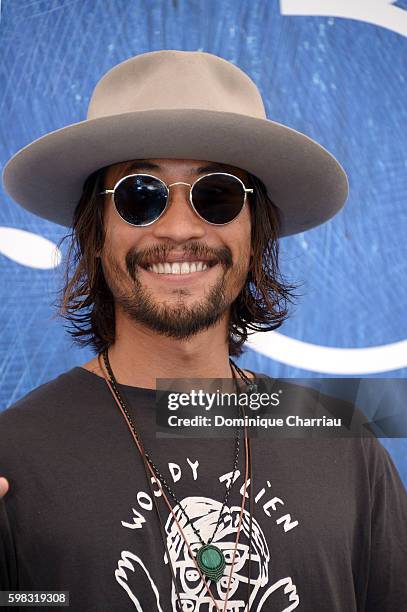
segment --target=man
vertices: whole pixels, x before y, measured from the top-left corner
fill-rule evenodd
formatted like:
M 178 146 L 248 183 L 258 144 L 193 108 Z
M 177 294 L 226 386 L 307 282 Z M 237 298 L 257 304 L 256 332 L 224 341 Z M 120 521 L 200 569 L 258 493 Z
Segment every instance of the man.
M 232 358 L 240 354 L 249 329 L 275 329 L 283 323 L 292 288 L 278 279 L 277 237 L 314 227 L 333 216 L 347 200 L 347 182 L 343 170 L 328 152 L 305 136 L 266 119 L 260 95 L 250 78 L 232 64 L 207 53 L 164 51 L 139 55 L 115 67 L 98 83 L 89 106 L 88 120 L 43 137 L 11 158 L 3 177 L 8 192 L 29 211 L 74 229 L 65 285 L 61 297 L 61 312 L 72 324 L 72 337 L 93 347 L 97 357 L 38 387 L 0 415 L 0 473 L 7 477 L 9 489 L 0 506 L 0 588 L 4 590 L 68 591 L 74 611 L 264 610 L 347 611 L 402 610 L 407 604 L 405 572 L 407 503 L 404 488 L 388 454 L 374 437 L 327 439 L 254 439 L 240 446 L 231 439 L 155 438 L 155 391 L 158 379 L 242 379 L 247 385 L 275 384 L 269 377 L 237 368 Z M 300 411 L 314 414 L 314 394 L 309 389 L 295 396 L 294 385 L 284 387 L 286 406 L 300 396 Z

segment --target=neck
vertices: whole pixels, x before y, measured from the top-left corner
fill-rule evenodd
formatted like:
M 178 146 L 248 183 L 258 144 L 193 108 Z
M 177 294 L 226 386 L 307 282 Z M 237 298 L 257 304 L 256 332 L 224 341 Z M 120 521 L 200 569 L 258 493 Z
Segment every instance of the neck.
M 229 362 L 229 355 L 227 337 L 227 322 L 224 318 L 216 325 L 186 340 L 179 340 L 161 335 L 131 321 L 118 317 L 116 321 L 116 339 L 109 349 L 109 360 L 114 374 L 119 384 L 156 389 L 156 378 L 231 378 L 232 374 Z M 83 366 L 97 374 L 102 375 L 96 358 Z

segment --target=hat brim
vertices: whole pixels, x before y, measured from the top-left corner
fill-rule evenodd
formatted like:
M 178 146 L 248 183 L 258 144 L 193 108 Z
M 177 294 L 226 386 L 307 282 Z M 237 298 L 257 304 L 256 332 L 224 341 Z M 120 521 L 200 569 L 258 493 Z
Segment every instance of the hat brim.
M 7 193 L 24 208 L 38 216 L 71 228 L 74 210 L 80 198 L 84 182 L 91 173 L 102 167 L 133 159 L 161 158 L 206 160 L 236 166 L 253 174 L 264 182 L 271 200 L 280 209 L 282 222 L 280 237 L 298 233 L 319 225 L 334 216 L 342 207 L 347 199 L 349 187 L 345 171 L 336 159 L 326 149 L 304 134 L 274 121 L 233 113 L 195 109 L 165 109 L 134 112 L 82 121 L 46 134 L 18 151 L 7 163 L 3 172 L 3 184 Z

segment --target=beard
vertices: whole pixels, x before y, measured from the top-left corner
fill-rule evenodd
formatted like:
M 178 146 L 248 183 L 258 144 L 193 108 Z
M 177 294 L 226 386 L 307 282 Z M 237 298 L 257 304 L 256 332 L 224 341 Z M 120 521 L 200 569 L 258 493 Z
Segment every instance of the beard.
M 174 288 L 172 294 L 175 299 L 169 302 L 164 301 L 157 297 L 141 282 L 139 265 L 148 260 L 148 254 L 130 251 L 125 258 L 125 271 L 118 262 L 109 252 L 103 261 L 103 270 L 107 284 L 114 298 L 115 304 L 130 320 L 142 325 L 159 334 L 178 339 L 185 340 L 218 323 L 229 310 L 231 305 L 238 295 L 246 282 L 248 266 L 243 263 L 233 264 L 232 255 L 228 247 L 223 247 L 206 255 L 216 259 L 223 272 L 202 298 L 188 304 L 186 300 L 190 293 L 189 289 L 181 288 Z M 198 245 L 188 252 L 198 256 L 202 254 L 202 248 Z M 157 255 L 157 248 L 148 253 Z

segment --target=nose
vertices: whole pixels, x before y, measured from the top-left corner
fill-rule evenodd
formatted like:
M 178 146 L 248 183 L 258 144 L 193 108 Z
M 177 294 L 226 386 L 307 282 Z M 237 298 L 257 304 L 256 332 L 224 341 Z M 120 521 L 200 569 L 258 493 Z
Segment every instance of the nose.
M 168 185 L 169 191 L 169 200 L 167 209 L 162 217 L 157 221 L 151 227 L 156 237 L 170 239 L 176 242 L 180 242 L 203 237 L 207 229 L 203 220 L 199 218 L 193 209 L 190 203 L 190 183 L 178 182 Z

